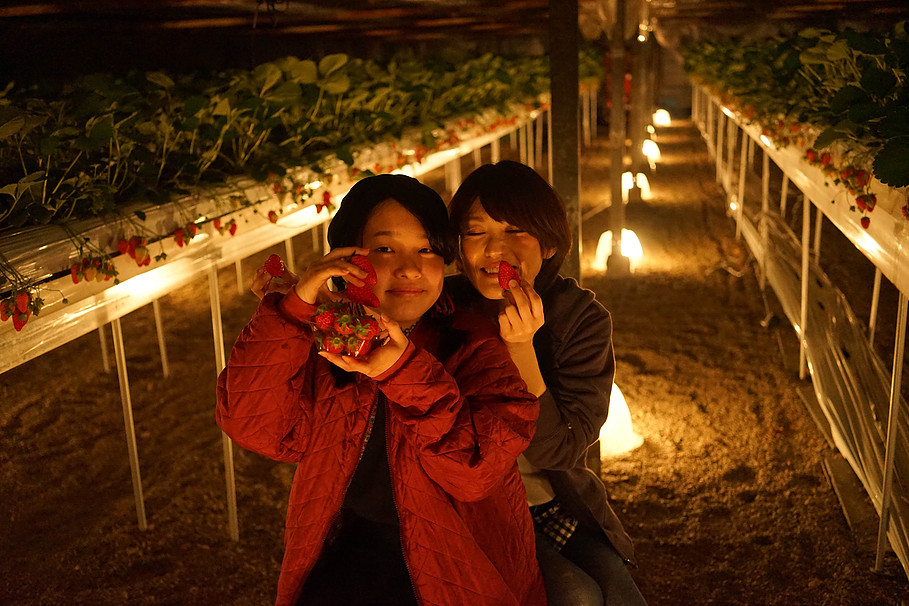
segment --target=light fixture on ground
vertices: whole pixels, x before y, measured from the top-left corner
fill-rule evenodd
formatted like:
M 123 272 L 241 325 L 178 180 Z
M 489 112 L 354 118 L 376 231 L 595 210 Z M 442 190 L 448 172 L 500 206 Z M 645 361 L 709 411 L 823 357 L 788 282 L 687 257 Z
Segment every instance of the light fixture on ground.
M 642 144 L 642 152 L 647 158 L 651 169 L 655 169 L 655 163 L 661 160 L 661 153 L 658 145 L 652 139 L 645 139 Z
M 657 109 L 653 115 L 653 121 L 654 125 L 659 126 L 669 126 L 671 123 L 671 117 L 668 111 L 664 109 Z
M 622 190 L 623 202 L 627 203 L 629 199 L 628 193 L 631 188 L 636 185 L 641 191 L 641 200 L 652 200 L 652 193 L 647 176 L 643 173 L 636 173 L 633 177 L 631 172 L 624 172 L 622 175 Z
M 633 231 L 626 229 L 622 229 L 621 255 L 629 259 L 630 265 L 630 269 L 633 270 L 643 257 L 643 252 L 639 239 Z M 606 272 L 609 257 L 612 252 L 612 230 L 607 230 L 600 235 L 592 267 L 593 271 Z
M 629 409 L 624 397 L 618 386 L 614 383 L 611 391 L 608 416 L 599 433 L 600 454 L 601 458 L 621 455 L 631 451 L 642 445 L 644 438 L 634 431 Z

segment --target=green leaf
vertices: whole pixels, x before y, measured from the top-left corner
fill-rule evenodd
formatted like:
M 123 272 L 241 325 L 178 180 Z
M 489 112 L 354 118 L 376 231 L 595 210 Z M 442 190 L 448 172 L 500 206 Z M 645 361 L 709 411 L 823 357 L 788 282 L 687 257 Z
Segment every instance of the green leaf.
M 188 98 L 184 101 L 183 108 L 183 113 L 188 116 L 193 116 L 204 107 L 208 104 L 208 100 L 204 96 L 196 95 Z
M 50 156 L 55 152 L 59 145 L 59 139 L 52 137 L 45 137 L 40 140 L 38 147 L 39 153 L 43 156 Z
M 338 158 L 343 162 L 349 166 L 352 166 L 354 163 L 354 159 L 350 150 L 349 146 L 344 145 L 339 147 L 335 149 L 335 153 Z
M 38 202 L 34 202 L 27 205 L 26 209 L 31 219 L 35 222 L 41 224 L 47 224 L 53 216 L 54 212 Z
M 830 107 L 833 112 L 838 114 L 847 111 L 852 105 L 860 100 L 867 98 L 867 93 L 860 88 L 852 85 L 848 85 L 839 89 L 834 95 L 830 102 Z
M 885 71 L 871 65 L 863 71 L 860 83 L 863 88 L 879 98 L 886 97 L 897 83 L 897 77 L 890 71 Z
M 347 63 L 348 59 L 346 54 L 339 53 L 337 54 L 331 54 L 326 56 L 320 60 L 318 67 L 319 74 L 323 77 L 328 76 L 342 67 Z
M 106 143 L 112 139 L 114 132 L 113 122 L 111 116 L 105 116 L 93 124 L 88 135 L 88 136 L 93 142 L 100 143 Z
M 146 80 L 165 89 L 169 89 L 173 88 L 175 84 L 173 80 L 163 72 L 160 71 L 146 72 Z
M 817 149 L 821 149 L 825 148 L 835 141 L 846 137 L 846 134 L 836 129 L 836 127 L 829 127 L 821 133 L 816 139 L 813 146 Z
M 212 114 L 216 116 L 227 116 L 230 112 L 230 104 L 229 99 L 223 98 L 217 101 L 216 107 L 212 110 Z
M 318 71 L 315 62 L 311 60 L 303 60 L 293 65 L 293 66 L 289 73 L 290 78 L 300 84 L 312 84 L 316 82 L 318 78 Z
M 878 126 L 881 136 L 885 139 L 890 139 L 901 136 L 909 136 L 909 108 L 905 105 L 899 105 L 891 108 L 885 117 L 880 122 Z
M 865 101 L 853 105 L 849 110 L 847 115 L 850 120 L 858 124 L 869 122 L 879 118 L 885 114 L 885 109 L 880 105 L 872 101 Z
M 851 50 L 845 39 L 838 39 L 827 48 L 826 55 L 831 62 L 835 62 L 851 58 L 852 54 Z
M 299 103 L 302 96 L 302 91 L 300 85 L 291 81 L 287 81 L 277 87 L 265 96 L 266 101 L 272 104 L 283 106 L 291 106 Z
M 260 89 L 255 93 L 262 94 L 271 88 L 280 81 L 283 76 L 283 72 L 278 66 L 273 63 L 265 63 L 258 66 L 254 69 L 253 74 L 260 84 Z
M 319 86 L 327 92 L 331 94 L 341 94 L 347 91 L 350 87 L 350 83 L 349 78 L 345 75 L 340 75 L 329 79 L 326 81 L 319 83 Z
M 909 164 L 905 160 L 909 155 L 909 137 L 898 137 L 887 142 L 877 153 L 873 162 L 873 168 L 874 176 L 882 182 L 895 188 L 909 186 Z
M 25 116 L 20 113 L 6 112 L 0 114 L 0 140 L 8 138 L 16 134 L 25 126 L 26 121 Z M 6 107 L 0 107 L 1 112 Z M 7 113 L 7 117 L 2 114 Z

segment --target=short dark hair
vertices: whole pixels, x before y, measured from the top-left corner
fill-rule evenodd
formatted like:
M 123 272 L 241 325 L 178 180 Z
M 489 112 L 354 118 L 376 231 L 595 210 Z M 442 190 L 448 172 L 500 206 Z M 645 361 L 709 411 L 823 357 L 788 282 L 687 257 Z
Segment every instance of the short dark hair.
M 425 230 L 432 250 L 441 256 L 446 264 L 452 262 L 456 254 L 456 235 L 448 219 L 444 202 L 435 191 L 412 177 L 400 174 L 385 174 L 367 177 L 357 182 L 344 197 L 338 210 L 328 227 L 328 241 L 331 248 L 361 246 L 364 227 L 375 208 L 386 199 L 394 199 L 418 219 Z
M 539 241 L 542 249 L 555 249 L 555 254 L 550 258 L 544 260 L 534 285 L 537 290 L 542 290 L 555 278 L 570 249 L 572 236 L 564 203 L 555 191 L 533 168 L 517 162 L 504 160 L 494 164 L 488 164 L 478 167 L 463 181 L 449 204 L 449 215 L 454 228 L 460 232 L 467 220 L 470 209 L 474 201 L 478 200 L 490 217 L 497 221 L 506 222 L 527 232 Z

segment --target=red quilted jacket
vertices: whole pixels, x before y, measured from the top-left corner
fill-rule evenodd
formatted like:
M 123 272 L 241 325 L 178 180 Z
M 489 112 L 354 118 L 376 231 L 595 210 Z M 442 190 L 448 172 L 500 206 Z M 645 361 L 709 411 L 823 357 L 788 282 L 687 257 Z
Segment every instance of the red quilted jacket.
M 278 585 L 277 605 L 293 605 L 320 552 L 357 465 L 371 412 L 381 390 L 388 400 L 387 425 L 389 463 L 405 558 L 419 604 L 446 606 L 545 605 L 545 592 L 536 560 L 532 525 L 515 459 L 531 440 L 539 407 L 534 397 L 528 393 L 493 326 L 483 319 L 458 312 L 446 319 L 452 329 L 441 335 L 435 322 L 424 321 L 410 334 L 411 344 L 394 368 L 373 380 L 358 373 L 353 381 L 339 387 L 327 361 L 315 354 L 312 332 L 304 323 L 315 309 L 292 293 L 284 297 L 266 296 L 236 342 L 217 388 L 217 423 L 238 445 L 276 460 L 298 463 L 288 504 L 284 557 Z M 445 334 L 463 336 L 441 362 L 432 353 L 452 348 Z

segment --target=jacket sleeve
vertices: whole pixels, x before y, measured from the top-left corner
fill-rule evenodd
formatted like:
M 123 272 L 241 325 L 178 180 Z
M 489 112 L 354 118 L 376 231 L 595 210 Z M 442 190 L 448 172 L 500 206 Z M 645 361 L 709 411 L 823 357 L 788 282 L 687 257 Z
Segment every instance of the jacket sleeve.
M 312 332 L 305 323 L 314 308 L 291 292 L 282 299 L 279 295 L 268 295 L 262 300 L 253 317 L 241 333 L 234 345 L 225 368 L 218 377 L 216 419 L 219 426 L 232 440 L 242 447 L 275 460 L 298 462 L 307 445 L 310 406 L 306 406 L 303 384 L 309 377 L 302 370 L 308 364 L 313 341 Z
M 611 391 L 615 373 L 615 364 L 612 340 L 612 321 L 608 311 L 593 301 L 576 319 L 564 337 L 555 355 L 554 371 L 548 376 L 544 376 L 548 389 L 540 398 L 540 412 L 533 442 L 524 454 L 529 462 L 540 469 L 565 470 L 572 469 L 580 458 L 584 457 L 588 448 L 598 439 L 600 429 L 607 418 Z
M 527 447 L 533 434 L 538 410 L 537 400 L 526 388 L 502 343 L 497 339 L 483 339 L 465 347 L 468 351 L 460 354 L 449 370 L 426 350 L 411 347 L 405 354 L 409 358 L 379 380 L 379 387 L 387 397 L 392 410 L 414 434 L 422 467 L 430 477 L 454 498 L 464 501 L 481 500 L 496 490 L 510 469 L 515 468 L 518 455 Z

